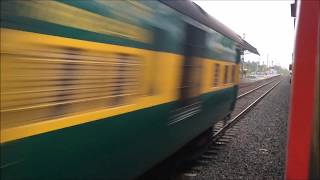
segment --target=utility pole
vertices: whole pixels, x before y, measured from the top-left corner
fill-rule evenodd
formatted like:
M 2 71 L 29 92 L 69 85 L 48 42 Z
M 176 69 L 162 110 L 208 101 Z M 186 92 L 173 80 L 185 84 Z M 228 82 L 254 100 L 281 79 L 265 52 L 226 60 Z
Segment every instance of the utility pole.
M 244 51 L 242 51 L 240 55 L 240 59 L 241 69 L 241 78 L 245 77 L 244 76 L 244 66 L 243 68 L 244 64 L 244 56 L 243 58 L 244 54 Z
M 261 58 L 259 56 L 258 67 L 258 72 L 261 72 L 261 68 L 260 63 Z
M 240 57 L 241 65 L 241 72 L 242 74 L 241 75 L 243 79 L 244 77 L 244 58 L 245 50 L 243 50 Z M 242 38 L 244 41 L 245 37 L 245 33 L 243 33 L 243 36 Z
M 269 52 L 267 55 L 267 67 L 268 69 L 268 64 L 269 56 Z

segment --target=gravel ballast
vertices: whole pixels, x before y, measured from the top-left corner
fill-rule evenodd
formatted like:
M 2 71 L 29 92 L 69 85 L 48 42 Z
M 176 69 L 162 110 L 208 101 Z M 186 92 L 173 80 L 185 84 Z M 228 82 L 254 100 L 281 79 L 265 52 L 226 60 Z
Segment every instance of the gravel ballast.
M 286 151 L 287 133 L 287 127 L 288 111 L 290 92 L 289 78 L 283 78 L 282 82 L 260 102 L 237 123 L 236 128 L 237 126 L 236 136 L 218 153 L 214 159 L 205 166 L 203 166 L 200 172 L 195 179 L 283 179 L 284 175 Z

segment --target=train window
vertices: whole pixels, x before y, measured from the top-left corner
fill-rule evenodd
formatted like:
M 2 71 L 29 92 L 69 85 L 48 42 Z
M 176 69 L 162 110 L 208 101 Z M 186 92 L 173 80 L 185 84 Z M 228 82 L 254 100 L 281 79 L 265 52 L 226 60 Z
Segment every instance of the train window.
M 215 63 L 213 66 L 213 87 L 217 87 L 219 82 L 219 78 L 220 68 L 220 64 Z
M 19 54 L 5 55 L 1 55 L 1 66 L 8 68 L 15 67 L 18 71 L 9 71 L 9 73 L 0 73 L 7 82 L 2 86 L 5 96 L 1 100 L 1 117 L 5 117 L 1 125 L 6 128 L 24 124 L 56 118 L 96 110 L 132 103 L 141 93 L 141 74 L 143 71 L 142 57 L 124 53 L 109 53 L 65 47 L 45 46 L 35 46 L 33 50 L 19 52 L 24 56 Z
M 228 78 L 229 70 L 229 66 L 227 65 L 225 65 L 224 71 L 225 69 L 224 74 L 224 82 L 225 84 L 228 83 Z
M 110 105 L 114 105 L 113 106 L 127 103 L 130 98 L 130 96 L 133 96 L 137 94 L 138 86 L 138 72 L 140 63 L 139 62 L 139 58 L 128 54 L 118 54 L 115 58 L 116 62 L 113 64 L 113 69 L 110 74 L 113 74 L 109 76 L 113 79 L 113 80 L 111 84 L 111 94 L 112 99 L 110 103 Z
M 231 69 L 232 73 L 231 78 L 232 78 L 231 82 L 234 83 L 235 83 L 235 77 L 236 73 L 235 72 L 236 70 L 235 65 L 232 65 L 232 71 Z

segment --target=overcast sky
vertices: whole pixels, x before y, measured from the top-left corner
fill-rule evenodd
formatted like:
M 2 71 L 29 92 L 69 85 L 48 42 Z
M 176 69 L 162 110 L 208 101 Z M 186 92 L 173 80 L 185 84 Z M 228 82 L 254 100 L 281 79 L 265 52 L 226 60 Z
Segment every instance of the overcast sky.
M 288 69 L 288 67 L 292 60 L 293 45 L 294 39 L 294 23 L 290 13 L 290 4 L 294 2 L 289 0 L 275 1 L 252 1 L 235 1 L 201 0 L 193 0 L 208 13 L 230 28 L 241 36 L 245 33 L 245 40 L 257 48 L 261 56 L 249 55 L 245 55 L 245 60 L 256 61 L 260 60 L 260 64 L 267 64 L 267 57 L 269 57 L 269 65 L 271 65 L 272 61 L 276 64 Z

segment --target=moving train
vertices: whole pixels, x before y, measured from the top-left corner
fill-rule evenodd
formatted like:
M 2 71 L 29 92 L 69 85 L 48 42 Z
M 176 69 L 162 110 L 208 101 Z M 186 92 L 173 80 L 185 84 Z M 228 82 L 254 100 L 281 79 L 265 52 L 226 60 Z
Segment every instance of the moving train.
M 1 2 L 1 179 L 134 179 L 178 150 L 193 139 L 210 129 L 215 122 L 229 115 L 235 105 L 239 80 L 239 63 L 242 52 L 247 50 L 258 54 L 257 50 L 239 36 L 190 1 L 108 1 L 92 0 L 88 1 L 68 0 L 45 1 L 33 0 L 27 1 L 11 0 Z

